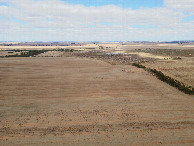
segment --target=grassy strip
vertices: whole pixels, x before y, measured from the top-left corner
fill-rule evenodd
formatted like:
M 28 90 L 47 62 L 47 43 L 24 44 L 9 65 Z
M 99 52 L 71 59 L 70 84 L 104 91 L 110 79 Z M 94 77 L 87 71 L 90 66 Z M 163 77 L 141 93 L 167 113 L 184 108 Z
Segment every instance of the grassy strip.
M 165 82 L 170 85 L 187 94 L 194 95 L 194 88 L 190 86 L 186 86 L 182 83 L 170 77 L 165 75 L 160 71 L 158 71 L 155 69 L 146 68 L 146 67 L 142 65 L 137 63 L 133 63 L 132 65 L 138 67 L 138 68 L 142 68 L 152 73 L 159 79 L 164 82 Z

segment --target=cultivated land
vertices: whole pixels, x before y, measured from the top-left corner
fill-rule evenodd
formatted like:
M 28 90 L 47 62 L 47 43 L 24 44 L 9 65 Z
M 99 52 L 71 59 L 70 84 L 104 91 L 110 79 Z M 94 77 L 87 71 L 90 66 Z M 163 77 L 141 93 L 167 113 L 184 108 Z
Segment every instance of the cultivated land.
M 149 50 L 145 44 L 138 50 L 137 46 L 127 46 L 120 45 L 120 48 L 114 44 L 98 44 L 99 48 L 95 49 L 87 48 L 83 48 L 79 51 L 50 51 L 37 55 L 37 57 L 7 57 L 0 58 L 0 145 L 106 145 L 194 145 L 194 100 L 193 95 L 187 95 L 170 86 L 143 70 L 130 65 L 133 62 L 139 62 L 147 66 L 160 69 L 173 77 L 178 76 L 182 68 L 186 71 L 181 73 L 183 82 L 193 85 L 193 72 L 188 69 L 193 67 L 193 58 L 192 47 L 186 47 L 192 52 L 187 55 L 188 51 L 185 53 L 173 55 L 163 48 L 157 48 L 161 51 L 156 53 L 155 43 Z M 144 52 L 144 57 L 138 54 Z M 159 58 L 156 56 L 165 56 L 165 58 Z M 170 49 L 184 49 L 176 47 Z M 173 71 L 169 71 L 165 68 L 171 69 Z M 150 57 L 150 54 L 157 57 Z M 118 54 L 119 50 L 123 54 Z

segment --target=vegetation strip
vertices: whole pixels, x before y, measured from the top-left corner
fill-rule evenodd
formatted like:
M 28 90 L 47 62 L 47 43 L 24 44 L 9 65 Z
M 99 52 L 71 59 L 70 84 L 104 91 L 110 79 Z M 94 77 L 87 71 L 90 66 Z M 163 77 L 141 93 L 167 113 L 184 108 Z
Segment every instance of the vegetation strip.
M 12 55 L 7 55 L 4 57 L 28 57 L 37 55 L 43 53 L 47 52 L 49 50 L 24 50 L 26 51 L 20 50 L 21 51 L 16 50 L 15 52 L 21 52 L 21 53 L 19 56 L 18 54 Z
M 138 67 L 138 68 L 142 68 L 147 71 L 152 73 L 159 79 L 164 82 L 165 82 L 170 85 L 187 94 L 194 95 L 194 88 L 190 86 L 186 86 L 182 83 L 170 77 L 165 75 L 160 71 L 158 71 L 155 69 L 146 68 L 146 67 L 142 65 L 137 63 L 133 63 L 132 65 Z
M 8 55 L 4 56 L 0 56 L 1 57 L 33 57 L 42 53 L 44 53 L 49 51 L 53 51 L 68 52 L 72 52 L 75 50 L 71 49 L 54 49 L 52 50 L 4 50 L 7 51 L 11 51 L 20 53 L 21 54 Z

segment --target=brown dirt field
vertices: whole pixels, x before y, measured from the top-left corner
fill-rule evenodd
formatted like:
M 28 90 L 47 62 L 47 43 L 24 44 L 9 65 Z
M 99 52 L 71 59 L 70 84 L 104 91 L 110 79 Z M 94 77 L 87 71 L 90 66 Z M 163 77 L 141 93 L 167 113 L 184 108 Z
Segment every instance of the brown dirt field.
M 98 60 L 72 57 L 61 57 L 59 58 L 0 58 L 0 145 L 20 146 L 25 145 L 112 145 L 141 145 L 190 145 L 194 145 L 194 98 L 181 92 L 159 80 L 143 70 L 129 65 L 112 65 Z

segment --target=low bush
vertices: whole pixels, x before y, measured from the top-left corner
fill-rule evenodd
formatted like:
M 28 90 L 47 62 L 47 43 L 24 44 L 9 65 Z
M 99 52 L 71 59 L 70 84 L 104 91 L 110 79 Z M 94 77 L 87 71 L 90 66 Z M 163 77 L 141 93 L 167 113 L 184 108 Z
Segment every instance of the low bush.
M 20 51 L 21 53 L 19 56 L 18 54 L 14 55 L 8 55 L 5 57 L 28 57 L 37 55 L 48 51 L 46 50 L 31 50 L 25 51 L 27 50 L 23 51 L 22 50 Z
M 149 69 L 150 72 L 154 73 L 155 76 L 162 81 L 167 83 L 172 86 L 177 88 L 179 90 L 187 94 L 189 94 L 194 95 L 194 88 L 193 88 L 190 86 L 186 87 L 188 86 L 186 86 L 182 83 L 168 76 L 164 75 L 161 71 L 157 71 L 156 69 Z
M 133 63 L 132 65 L 138 67 L 136 68 L 141 68 L 146 69 L 146 67 L 142 65 L 137 63 Z
M 155 69 L 146 68 L 146 67 L 142 65 L 137 63 L 133 63 L 132 65 L 138 67 L 138 68 L 142 68 L 152 73 L 159 79 L 164 82 L 165 82 L 170 85 L 187 94 L 194 95 L 194 88 L 190 86 L 186 86 L 182 83 L 170 77 L 165 75 L 160 71 L 158 71 Z

